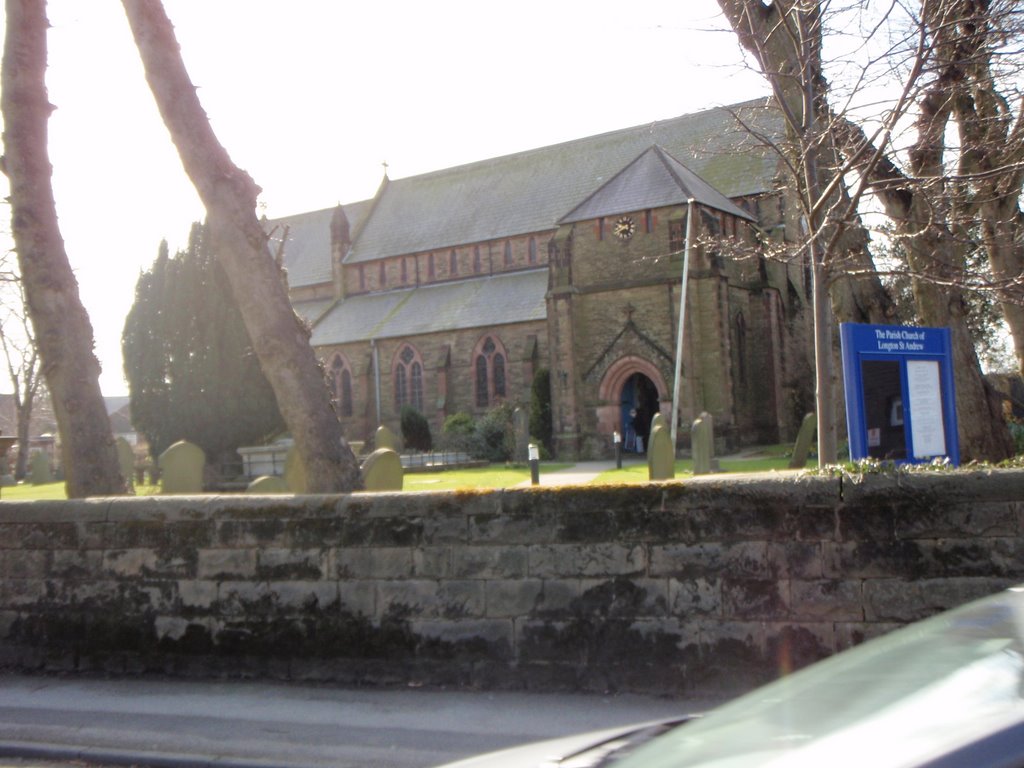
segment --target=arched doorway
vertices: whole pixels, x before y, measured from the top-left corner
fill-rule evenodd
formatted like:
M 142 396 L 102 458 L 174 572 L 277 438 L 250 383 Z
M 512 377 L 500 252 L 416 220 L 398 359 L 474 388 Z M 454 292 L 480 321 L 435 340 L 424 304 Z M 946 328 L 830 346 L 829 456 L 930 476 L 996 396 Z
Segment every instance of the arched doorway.
M 636 372 L 627 378 L 622 387 L 620 401 L 620 424 L 622 425 L 623 449 L 628 452 L 644 453 L 647 447 L 652 418 L 659 412 L 659 396 L 657 387 L 653 381 L 642 373 Z

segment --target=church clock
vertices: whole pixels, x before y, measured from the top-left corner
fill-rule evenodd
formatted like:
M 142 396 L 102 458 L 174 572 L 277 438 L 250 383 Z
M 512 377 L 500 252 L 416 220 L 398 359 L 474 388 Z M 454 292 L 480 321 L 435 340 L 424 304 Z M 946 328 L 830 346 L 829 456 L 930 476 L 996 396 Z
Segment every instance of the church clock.
M 628 216 L 624 216 L 615 221 L 613 228 L 613 232 L 620 240 L 627 240 L 632 237 L 636 230 L 636 225 L 632 218 Z

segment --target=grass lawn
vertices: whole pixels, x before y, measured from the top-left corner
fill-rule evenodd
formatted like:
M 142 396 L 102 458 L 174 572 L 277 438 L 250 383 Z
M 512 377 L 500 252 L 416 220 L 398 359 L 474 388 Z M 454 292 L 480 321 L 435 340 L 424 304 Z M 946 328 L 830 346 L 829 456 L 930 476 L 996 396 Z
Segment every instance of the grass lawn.
M 530 470 L 528 466 L 518 467 L 507 467 L 499 465 L 494 465 L 487 467 L 450 470 L 438 472 L 408 473 L 404 476 L 403 489 L 408 491 L 425 490 L 447 490 L 473 488 L 485 489 L 508 488 L 530 480 Z M 572 463 L 541 463 L 540 474 L 570 467 Z
M 530 480 L 530 470 L 527 466 L 513 467 L 495 464 L 488 467 L 431 472 L 419 472 L 405 473 L 403 490 L 414 491 L 447 490 L 476 488 L 481 489 L 509 488 Z M 745 458 L 720 460 L 721 469 L 726 472 L 756 472 L 787 468 L 788 458 L 782 450 L 776 451 L 771 447 Z M 0 501 L 53 500 L 66 498 L 64 484 L 60 482 L 41 485 L 22 484 L 0 489 Z M 622 470 L 609 470 L 599 475 L 593 482 L 599 484 L 635 484 L 648 482 L 648 470 L 645 462 L 626 465 Z M 676 463 L 676 477 L 692 475 L 692 460 L 681 460 Z M 542 475 L 572 466 L 572 463 L 542 463 L 540 469 Z M 155 495 L 160 491 L 155 485 L 136 486 L 136 495 Z
M 422 472 L 406 473 L 404 479 L 404 490 L 411 491 L 428 490 L 448 490 L 473 488 L 486 489 L 507 488 L 531 480 L 529 467 L 508 467 L 501 465 L 493 465 L 489 467 L 432 472 Z M 64 483 L 60 482 L 40 485 L 23 484 L 0 489 L 0 501 L 47 500 L 66 499 Z M 541 474 L 569 467 L 571 463 L 541 463 Z M 136 486 L 136 495 L 155 495 L 160 492 L 158 487 L 150 485 Z
M 55 482 L 46 484 L 34 485 L 27 483 L 23 483 L 16 486 L 7 486 L 0 488 L 0 501 L 51 500 L 66 499 L 65 486 L 63 482 Z M 151 485 L 136 486 L 136 495 L 142 496 L 147 495 L 155 495 L 159 493 L 159 487 Z
M 720 468 L 722 472 L 746 473 L 788 469 L 789 457 L 781 455 L 774 456 L 758 456 L 749 458 L 719 459 Z M 621 470 L 613 469 L 602 473 L 592 482 L 596 484 L 615 484 L 620 483 L 631 484 L 648 482 L 648 468 L 646 462 L 625 465 Z M 675 477 L 692 476 L 693 460 L 680 460 L 675 463 Z

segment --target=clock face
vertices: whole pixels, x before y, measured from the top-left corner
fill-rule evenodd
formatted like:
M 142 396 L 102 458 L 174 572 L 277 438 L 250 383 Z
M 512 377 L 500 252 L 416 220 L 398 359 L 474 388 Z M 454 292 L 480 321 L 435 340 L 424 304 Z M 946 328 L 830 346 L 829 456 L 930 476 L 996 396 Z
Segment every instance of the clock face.
M 616 221 L 613 227 L 613 231 L 616 236 L 622 240 L 626 240 L 632 237 L 636 229 L 636 226 L 632 218 L 628 216 L 623 216 Z

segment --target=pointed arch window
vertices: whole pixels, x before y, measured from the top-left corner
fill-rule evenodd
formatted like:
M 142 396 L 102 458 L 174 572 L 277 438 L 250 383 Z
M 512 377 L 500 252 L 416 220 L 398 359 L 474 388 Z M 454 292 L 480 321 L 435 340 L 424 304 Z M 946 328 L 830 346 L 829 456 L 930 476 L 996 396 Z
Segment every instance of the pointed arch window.
M 379 267 L 379 286 L 382 288 L 386 286 L 386 266 L 385 262 L 381 261 Z
M 479 245 L 474 246 L 473 257 L 473 271 L 478 274 L 482 271 L 482 267 L 480 247 Z
M 504 262 L 505 266 L 511 266 L 513 261 L 512 250 L 512 245 L 510 240 L 506 240 L 504 246 Z
M 504 347 L 499 339 L 494 336 L 485 336 L 478 344 L 474 354 L 475 388 L 475 401 L 478 408 L 486 408 L 503 400 L 507 395 L 506 355 Z
M 449 273 L 452 275 L 458 275 L 458 262 L 457 253 L 455 249 L 451 249 L 449 256 Z
M 347 418 L 353 416 L 353 394 L 351 369 L 346 360 L 340 354 L 336 354 L 332 360 L 328 374 L 328 384 L 331 394 L 331 398 L 340 417 Z
M 409 405 L 421 412 L 423 411 L 423 366 L 420 356 L 411 345 L 405 344 L 401 349 L 395 360 L 394 371 L 394 389 L 396 410 L 400 410 L 404 405 Z
M 428 276 L 428 280 L 433 281 L 435 278 L 435 256 L 433 252 L 428 254 L 428 263 L 427 268 Z
M 531 264 L 535 264 L 537 261 L 537 247 L 536 238 L 532 235 L 529 240 L 528 261 Z

